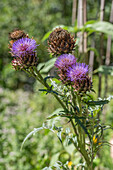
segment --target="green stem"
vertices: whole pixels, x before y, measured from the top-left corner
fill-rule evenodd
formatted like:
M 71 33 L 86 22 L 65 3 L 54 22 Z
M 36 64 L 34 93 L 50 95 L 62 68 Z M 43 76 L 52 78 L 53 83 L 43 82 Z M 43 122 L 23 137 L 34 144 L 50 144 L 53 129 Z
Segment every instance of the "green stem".
M 28 74 L 30 75 L 28 76 L 31 76 L 38 80 L 39 82 L 43 84 L 43 82 L 37 77 L 36 76 L 33 71 L 31 67 L 30 70 L 31 71 L 24 69 L 22 70 L 24 71 Z
M 73 143 L 77 150 L 81 153 L 85 160 L 87 164 L 88 167 L 90 164 L 90 160 L 88 155 L 85 149 L 81 144 L 81 141 L 79 141 L 79 136 L 77 132 L 76 128 L 72 119 L 70 119 L 70 121 L 72 125 L 74 131 L 77 137 L 77 139 L 79 144 L 77 147 L 76 143 L 73 142 Z M 23 70 L 29 74 L 29 75 L 34 77 L 36 79 L 48 89 L 50 89 L 50 87 L 47 83 L 43 78 L 39 71 L 35 68 L 30 68 L 30 72 L 25 70 Z M 59 97 L 54 93 L 51 94 L 57 99 L 57 100 L 63 108 L 65 111 L 66 109 L 66 107 Z M 80 104 L 80 101 L 79 103 L 80 113 L 81 115 L 81 110 L 82 108 Z M 76 105 L 75 101 L 75 97 L 73 100 L 74 105 Z M 79 133 L 81 134 L 80 131 Z
M 42 84 L 48 89 L 50 89 L 50 87 L 47 83 L 46 80 L 45 82 L 42 76 L 39 71 L 35 68 L 34 69 L 36 73 L 40 79 Z M 52 94 L 57 100 L 61 105 L 62 106 L 65 111 L 66 109 L 66 108 L 64 104 L 60 99 L 55 93 L 52 93 Z M 36 77 L 37 77 L 37 76 L 36 75 Z
M 85 159 L 87 164 L 88 170 L 92 170 L 91 166 L 90 157 L 89 158 L 88 154 L 86 150 L 85 139 L 85 133 L 83 129 L 82 129 L 80 125 L 78 125 L 78 131 L 80 135 L 80 141 L 79 146 L 83 156 L 84 156 Z M 82 116 L 82 108 L 81 97 L 80 96 L 76 94 L 76 96 L 79 108 L 79 115 Z
M 85 148 L 85 133 L 79 125 L 78 124 L 78 129 L 79 135 L 77 135 L 78 147 L 77 147 L 75 143 L 75 146 L 80 153 L 81 153 L 85 160 L 87 164 L 87 168 L 90 164 L 90 160 L 87 152 Z M 72 99 L 74 106 L 76 106 L 78 102 L 79 110 L 79 116 L 82 116 L 82 108 L 80 95 L 79 97 L 78 94 L 74 93 L 72 87 L 71 89 Z M 76 131 L 75 134 L 77 134 Z
M 85 160 L 87 164 L 87 167 L 89 167 L 90 163 L 90 161 L 88 157 L 87 158 L 87 154 L 86 151 L 82 150 L 81 151 L 81 147 L 80 149 L 76 144 L 76 143 L 73 142 L 73 139 L 72 142 L 77 150 L 81 153 Z
M 76 95 L 79 108 L 79 116 L 82 116 L 82 107 L 81 103 L 80 96 L 79 97 L 77 93 Z M 80 136 L 80 141 L 81 141 L 80 145 L 83 146 L 84 146 L 82 134 L 83 134 L 83 132 L 80 125 L 78 125 L 78 129 Z

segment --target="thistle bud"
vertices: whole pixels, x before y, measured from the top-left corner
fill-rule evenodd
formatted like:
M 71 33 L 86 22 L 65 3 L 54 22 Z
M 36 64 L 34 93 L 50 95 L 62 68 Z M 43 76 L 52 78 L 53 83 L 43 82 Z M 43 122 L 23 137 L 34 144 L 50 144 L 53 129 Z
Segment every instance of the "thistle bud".
M 85 94 L 86 91 L 90 91 L 92 88 L 92 82 L 90 77 L 89 76 L 85 76 L 82 80 L 76 80 L 73 85 L 72 85 L 75 90 L 76 91 L 80 92 L 84 92 Z
M 17 70 L 26 69 L 30 67 L 37 66 L 38 64 L 38 59 L 36 55 L 36 53 L 34 53 L 34 54 L 21 57 L 15 57 L 12 62 L 12 65 L 16 71 Z

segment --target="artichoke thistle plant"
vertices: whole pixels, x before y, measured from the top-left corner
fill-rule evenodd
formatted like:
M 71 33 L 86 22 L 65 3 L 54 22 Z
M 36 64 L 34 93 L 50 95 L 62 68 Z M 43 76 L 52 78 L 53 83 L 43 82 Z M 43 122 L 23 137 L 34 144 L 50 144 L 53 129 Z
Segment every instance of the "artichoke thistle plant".
M 92 95 L 89 94 L 94 92 L 93 83 L 89 74 L 90 67 L 84 63 L 80 63 L 79 59 L 74 56 L 72 52 L 75 50 L 76 44 L 75 45 L 76 40 L 74 38 L 68 31 L 61 28 L 57 28 L 49 35 L 48 46 L 49 44 L 48 50 L 56 59 L 54 64 L 55 72 L 54 76 L 49 75 L 45 77 L 41 72 L 44 66 L 39 69 L 38 64 L 39 66 L 37 54 L 38 52 L 36 41 L 32 38 L 29 38 L 28 34 L 26 34 L 21 30 L 15 30 L 9 35 L 10 39 L 9 49 L 13 59 L 12 61 L 12 65 L 15 70 L 22 70 L 29 74 L 28 75 L 33 77 L 43 85 L 44 89 L 39 90 L 43 92 L 50 93 L 58 101 L 62 108 L 58 113 L 53 115 L 49 116 L 41 128 L 36 128 L 31 132 L 28 135 L 23 142 L 22 146 L 27 139 L 33 134 L 43 129 L 48 129 L 53 132 L 57 131 L 57 135 L 60 140 L 62 144 L 62 134 L 66 140 L 68 145 L 73 144 L 77 152 L 79 152 L 83 160 L 83 164 L 80 165 L 82 169 L 90 170 L 94 169 L 93 163 L 96 156 L 98 152 L 106 143 L 110 145 L 108 142 L 104 141 L 103 136 L 103 132 L 107 129 L 112 127 L 103 125 L 99 119 L 98 116 L 102 110 L 103 106 L 109 102 L 110 98 L 102 100 L 101 98 L 94 102 Z M 67 162 L 63 165 L 59 160 L 55 165 L 43 169 L 73 169 L 72 162 Z M 51 125 L 48 124 L 49 120 L 57 118 L 55 117 L 59 117 L 65 121 L 67 121 L 67 128 L 57 127 L 55 123 Z

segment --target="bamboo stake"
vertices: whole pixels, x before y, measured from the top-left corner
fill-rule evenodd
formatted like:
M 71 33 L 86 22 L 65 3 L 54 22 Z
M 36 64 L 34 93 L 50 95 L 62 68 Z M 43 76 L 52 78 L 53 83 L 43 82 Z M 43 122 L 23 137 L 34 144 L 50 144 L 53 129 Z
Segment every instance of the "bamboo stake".
M 105 4 L 105 0 L 101 0 L 100 13 L 100 21 L 103 21 L 104 20 L 104 16 Z
M 105 63 L 107 67 L 110 63 L 110 58 L 111 44 L 111 35 L 109 35 L 107 41 L 107 45 L 106 54 L 106 58 Z M 106 97 L 108 89 L 108 75 L 105 75 L 105 84 L 104 97 Z M 113 23 L 113 0 L 112 1 L 111 9 L 110 18 L 110 23 Z
M 103 63 L 103 58 L 102 60 L 103 52 L 103 37 L 104 39 L 103 34 L 102 32 L 100 39 L 100 65 L 104 64 Z M 101 0 L 100 13 L 100 21 L 103 21 L 104 17 L 105 1 L 106 0 Z M 99 85 L 98 90 L 98 97 L 102 96 L 101 95 L 101 85 L 102 79 L 102 75 L 103 74 L 99 73 L 99 83 L 98 87 Z
M 94 58 L 95 54 L 94 51 L 90 51 L 89 58 L 89 62 L 90 72 L 89 73 L 91 77 L 92 80 L 93 78 L 93 72 Z M 95 35 L 94 32 L 91 38 L 92 42 L 91 40 L 91 48 L 95 48 Z M 98 17 L 98 9 L 97 11 L 96 18 L 95 17 L 96 21 Z
M 91 77 L 91 80 L 93 76 L 93 72 L 94 58 L 94 51 L 90 51 L 89 64 L 90 69 L 90 73 L 89 73 Z M 91 36 L 93 36 L 91 44 L 91 48 L 95 48 L 95 43 L 94 34 Z
M 81 28 L 83 25 L 83 0 L 79 0 L 78 3 L 78 21 L 77 19 L 78 28 Z M 79 52 L 82 53 L 83 51 L 83 37 L 82 32 L 78 32 L 77 35 L 79 39 L 80 37 L 79 48 Z
M 88 61 L 87 48 L 87 32 L 84 32 L 83 37 L 83 49 L 85 60 L 85 61 L 88 65 Z M 87 20 L 87 0 L 84 0 L 83 3 L 83 24 L 85 24 Z
M 77 7 L 77 0 L 73 0 L 72 15 L 72 26 L 76 25 L 75 24 L 76 17 Z

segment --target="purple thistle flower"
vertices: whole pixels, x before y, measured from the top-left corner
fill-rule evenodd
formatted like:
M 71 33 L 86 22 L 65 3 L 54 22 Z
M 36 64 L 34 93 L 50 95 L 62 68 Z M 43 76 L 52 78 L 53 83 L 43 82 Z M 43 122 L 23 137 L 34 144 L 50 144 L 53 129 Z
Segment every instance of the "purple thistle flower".
M 92 83 L 91 79 L 88 75 L 88 71 L 89 71 L 88 67 L 89 66 L 84 63 L 76 63 L 76 65 L 74 65 L 67 70 L 67 81 L 70 81 L 70 83 L 74 89 L 75 91 L 82 92 L 90 91 L 92 87 Z
M 18 40 L 13 43 L 12 48 L 12 52 L 14 56 L 22 57 L 27 55 L 31 55 L 35 52 L 36 46 L 37 48 L 36 41 L 35 40 L 28 38 L 22 38 Z
M 67 75 L 68 79 L 72 81 L 75 81 L 80 80 L 78 81 L 85 79 L 85 78 L 88 74 L 88 65 L 87 65 L 84 63 L 76 63 L 78 64 L 74 65 L 67 70 Z
M 70 67 L 76 63 L 76 59 L 74 55 L 70 54 L 63 54 L 59 56 L 56 60 L 55 65 L 58 69 L 62 70 L 66 70 Z

